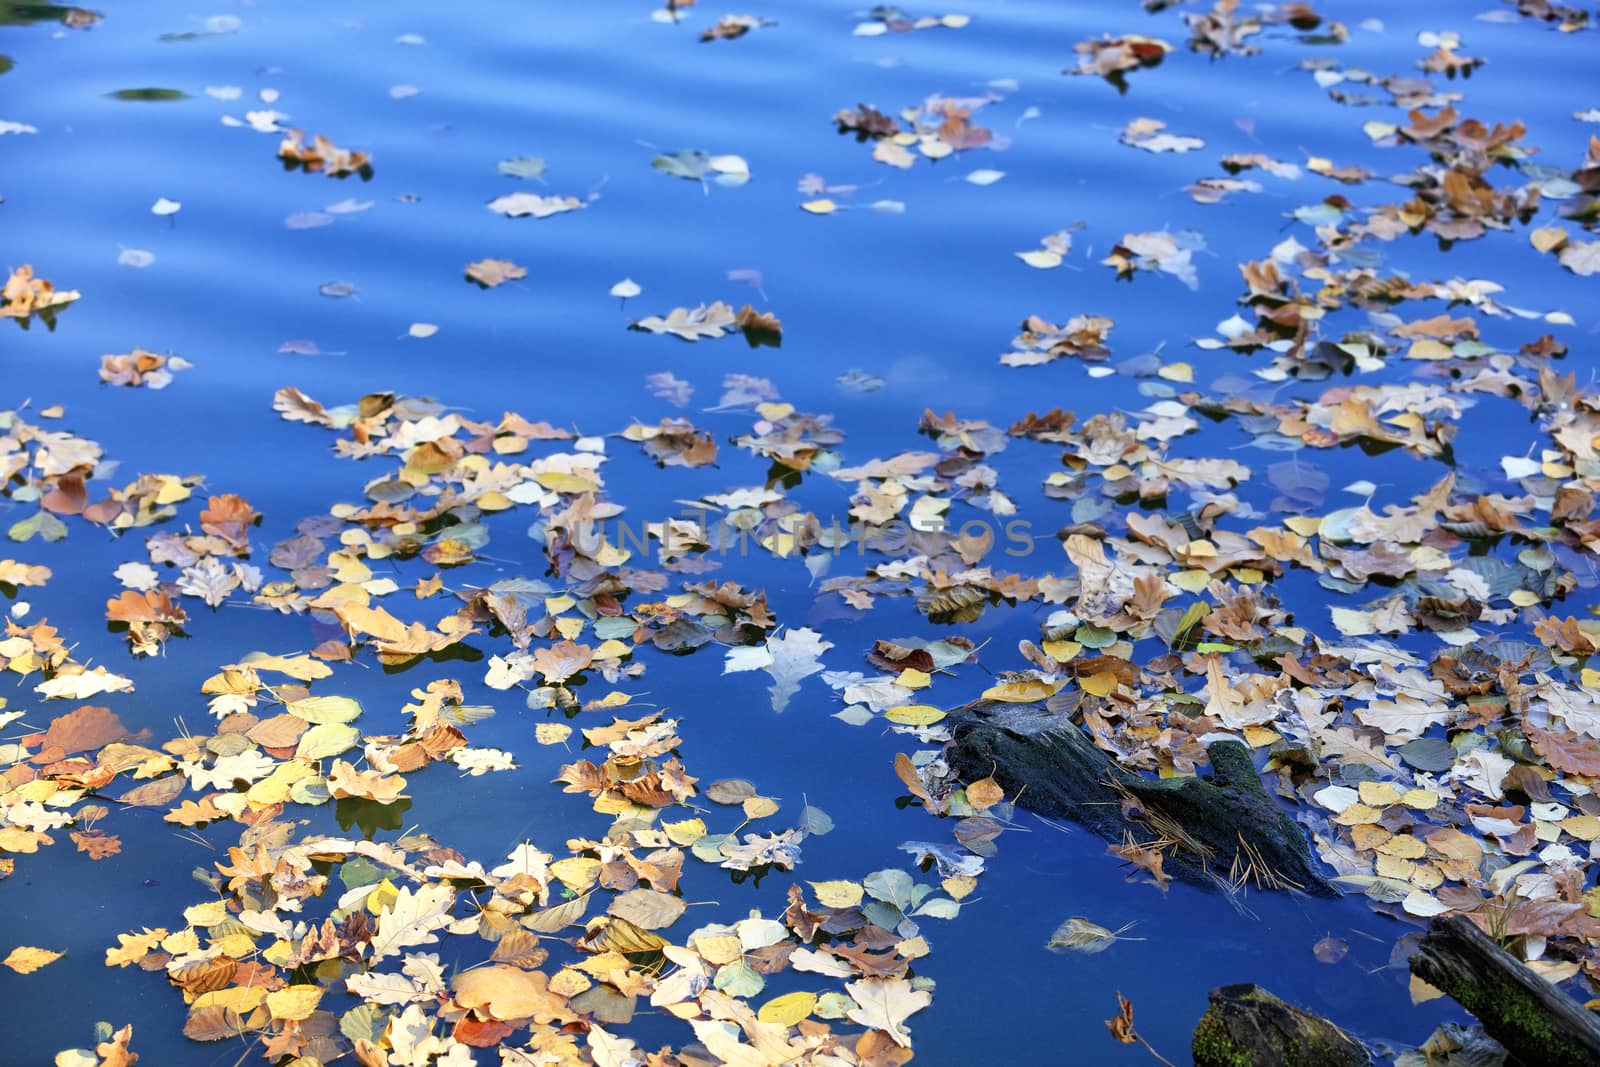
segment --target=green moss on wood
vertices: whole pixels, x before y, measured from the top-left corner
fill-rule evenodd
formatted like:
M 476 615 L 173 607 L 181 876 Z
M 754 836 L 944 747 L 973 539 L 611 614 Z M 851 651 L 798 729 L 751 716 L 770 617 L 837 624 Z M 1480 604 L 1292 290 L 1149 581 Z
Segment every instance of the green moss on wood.
M 1192 1036 L 1191 1051 L 1196 1067 L 1253 1067 L 1250 1055 L 1232 1042 L 1218 1009 L 1213 1006 L 1206 1013 L 1197 1025 Z

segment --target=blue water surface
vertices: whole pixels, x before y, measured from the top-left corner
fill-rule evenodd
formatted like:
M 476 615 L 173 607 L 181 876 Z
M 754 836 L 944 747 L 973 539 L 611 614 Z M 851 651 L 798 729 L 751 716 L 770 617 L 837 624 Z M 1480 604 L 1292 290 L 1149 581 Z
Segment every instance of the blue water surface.
M 333 404 L 381 389 L 434 397 L 479 419 L 509 411 L 598 434 L 679 412 L 645 390 L 645 375 L 669 370 L 698 389 L 687 414 L 721 438 L 746 431 L 749 412 L 713 413 L 725 373 L 765 376 L 799 410 L 833 413 L 850 463 L 926 445 L 915 429 L 925 408 L 1006 426 L 1029 411 L 1135 409 L 1148 403 L 1131 375 L 1091 378 L 1076 361 L 1012 370 L 996 363 L 1024 316 L 1109 315 L 1114 362 L 1153 351 L 1192 362 L 1199 385 L 1250 371 L 1249 357 L 1190 346 L 1235 311 L 1239 263 L 1306 229 L 1288 213 L 1335 193 L 1369 205 L 1404 197 L 1380 180 L 1419 161 L 1374 149 L 1361 123 L 1403 119 L 1397 108 L 1336 105 L 1300 63 L 1320 56 L 1379 73 L 1416 73 L 1420 30 L 1456 30 L 1486 65 L 1462 80 L 1463 111 L 1488 121 L 1522 118 L 1546 162 L 1574 166 L 1594 129 L 1571 114 L 1600 104 L 1593 31 L 1567 35 L 1491 3 L 1323 2 L 1353 33 L 1346 44 L 1308 43 L 1287 27 L 1266 32 L 1259 56 L 1213 59 L 1186 51 L 1179 7 L 1150 15 L 1133 2 L 961 2 L 968 26 L 862 38 L 850 31 L 867 13 L 841 0 L 754 0 L 747 10 L 777 22 L 734 42 L 696 39 L 725 8 L 701 2 L 674 24 L 653 20 L 649 1 L 433 3 L 269 0 L 199 9 L 170 0 L 109 2 L 91 29 L 69 29 L 44 5 L 0 3 L 0 118 L 38 129 L 0 137 L 0 266 L 25 264 L 82 296 L 53 329 L 0 322 L 1 406 L 64 404 L 68 428 L 100 442 L 125 472 L 203 473 L 210 490 L 243 493 L 266 517 L 258 545 L 290 535 L 298 519 L 354 499 L 374 471 L 332 458 L 325 432 L 280 420 L 270 399 L 285 384 Z M 1021 816 L 957 921 L 928 924 L 935 1003 L 912 1020 L 919 1062 L 950 1065 L 1140 1063 L 1147 1054 L 1104 1033 L 1117 990 L 1134 1001 L 1140 1033 L 1178 1062 L 1210 988 L 1253 980 L 1374 1040 L 1414 1046 L 1457 1010 L 1446 1000 L 1413 1005 L 1391 946 L 1414 928 L 1372 913 L 1366 903 L 1252 895 L 1241 910 L 1217 893 L 1136 885 L 1093 835 Z M 162 977 L 100 965 L 116 931 L 168 924 L 205 893 L 187 874 L 222 857 L 144 810 L 122 816 L 123 853 L 95 864 L 63 845 L 25 858 L 0 889 L 0 942 L 67 949 L 67 958 L 29 977 L 0 970 L 8 1019 L 0 1063 L 47 1063 L 57 1049 L 91 1044 L 94 1022 L 135 1023 L 135 1047 L 152 1064 L 224 1065 L 257 1057 L 242 1041 L 200 1046 L 182 1038 L 183 1003 Z M 782 716 L 768 708 L 765 674 L 721 675 L 716 653 L 650 661 L 649 697 L 682 717 L 685 761 L 702 780 L 746 776 L 792 807 L 804 796 L 833 815 L 836 831 L 807 842 L 802 878 L 852 877 L 901 862 L 900 842 L 948 834 L 914 809 L 897 811 L 890 762 L 904 740 L 837 722 L 838 698 L 813 678 Z M 156 661 L 134 663 L 102 618 L 115 567 L 143 550 L 77 525 L 66 542 L 12 553 L 56 572 L 28 601 L 79 644 L 76 657 L 136 677 L 137 695 L 114 699 L 123 722 L 167 738 L 178 720 L 205 721 L 199 683 L 244 650 L 307 648 L 329 635 L 309 621 L 240 606 L 195 610 L 191 634 Z M 407 821 L 478 857 L 501 856 L 518 842 L 604 833 L 605 819 L 549 784 L 568 752 L 529 745 L 528 710 L 477 684 L 480 666 L 428 662 L 405 674 L 347 672 L 341 690 L 363 699 L 368 733 L 396 730 L 408 691 L 436 676 L 470 680 L 469 701 L 500 706 L 472 741 L 516 751 L 518 771 L 457 780 L 449 768 L 413 776 Z M 1383 245 L 1386 266 L 1428 278 L 1489 278 L 1505 286 L 1502 303 L 1572 314 L 1570 367 L 1589 378 L 1597 317 L 1592 284 L 1537 256 L 1520 230 L 1440 251 L 1430 237 Z M 1011 144 L 896 171 L 833 126 L 833 113 L 866 101 L 892 113 L 936 93 L 960 95 L 999 94 L 980 117 Z M 722 575 L 766 590 L 780 620 L 820 628 L 836 646 L 829 667 L 852 670 L 876 638 L 942 635 L 902 601 L 844 620 L 822 606 L 804 569 L 757 556 L 729 561 Z M 612 442 L 607 487 L 641 516 L 669 515 L 679 499 L 764 480 L 765 464 L 726 445 L 718 469 L 662 471 L 625 442 Z M 692 345 L 625 329 L 631 318 L 717 299 L 771 309 L 783 319 L 782 348 L 751 348 L 736 338 Z M 1182 190 L 1231 151 L 1368 166 L 1380 179 L 1349 189 L 1310 174 L 1292 182 L 1253 172 L 1265 191 L 1204 207 Z M 265 107 L 374 157 L 371 180 L 288 173 L 274 157 L 279 137 L 220 121 Z M 1158 274 L 1120 283 L 1098 261 L 1125 232 L 1166 229 L 1204 234 L 1197 290 Z M 1161 35 L 1179 46 L 1159 67 L 1133 73 L 1126 95 L 1099 79 L 1062 76 L 1078 40 L 1125 31 Z M 1051 533 L 1071 519 L 1035 492 L 1058 458 L 1051 447 L 1018 443 L 994 461 L 1041 537 L 1036 573 L 1064 565 Z M 1461 476 L 1494 481 L 1501 455 L 1522 455 L 1535 436 L 1521 407 L 1485 399 L 1492 417 L 1455 444 Z M 102 387 L 97 359 L 137 347 L 181 354 L 196 365 L 161 392 Z M 1336 485 L 1371 477 L 1387 501 L 1405 500 L 1438 477 L 1438 469 L 1399 453 L 1374 470 L 1343 454 L 1318 457 Z M 653 155 L 686 149 L 743 155 L 754 179 L 737 189 L 670 178 L 651 168 Z M 694 870 L 685 887 L 730 912 L 782 909 L 783 889 Z M 1142 938 L 1090 956 L 1047 953 L 1050 930 L 1074 913 Z M 1141 115 L 1207 141 L 1198 153 L 1153 155 L 1118 144 L 1118 130 Z M 524 517 L 503 516 L 487 551 L 507 577 L 543 570 Z M 584 209 L 544 220 L 500 218 L 484 204 L 519 189 L 587 198 Z M 961 632 L 1007 650 L 1041 621 L 1034 611 L 992 612 Z M 861 188 L 831 217 L 799 211 L 805 174 Z M 528 278 L 486 292 L 462 279 L 464 265 L 489 256 L 526 265 Z M 1080 222 L 1065 266 L 1036 272 L 1013 256 Z M 1514 349 L 1546 326 L 1484 318 L 1485 340 Z M 496 162 L 528 154 L 549 161 L 542 185 L 497 174 Z M 371 205 L 305 230 L 284 221 L 350 199 Z M 934 694 L 947 707 L 975 697 L 987 682 L 973 671 Z M 640 1019 L 641 1045 L 685 1040 L 670 1019 Z M 1352 946 L 1338 965 L 1317 963 L 1311 947 L 1329 933 Z M 842 515 L 847 493 L 824 484 L 805 506 Z M 137 87 L 178 90 L 181 100 L 124 100 L 112 94 Z M 1221 429 L 1242 459 L 1274 462 L 1233 429 Z M 868 393 L 838 383 L 855 368 L 884 380 Z M 625 306 L 607 290 L 624 276 L 644 286 Z M 144 269 L 118 264 L 123 248 L 154 253 Z M 1006 172 L 989 187 L 962 180 L 979 167 Z M 319 356 L 279 352 L 293 340 L 314 340 Z M 347 299 L 319 295 L 332 280 L 357 287 Z M 414 321 L 440 326 L 425 340 L 405 336 Z M 159 197 L 182 203 L 172 217 L 150 212 Z M 727 277 L 754 269 L 761 288 Z

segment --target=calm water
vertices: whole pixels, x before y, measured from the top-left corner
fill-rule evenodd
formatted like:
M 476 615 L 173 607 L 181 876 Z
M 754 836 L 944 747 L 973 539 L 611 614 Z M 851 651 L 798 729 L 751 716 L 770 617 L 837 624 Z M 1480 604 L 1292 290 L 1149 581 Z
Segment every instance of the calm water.
M 644 390 L 644 376 L 667 369 L 698 387 L 689 414 L 720 437 L 744 431 L 749 416 L 709 414 L 727 372 L 766 376 L 799 410 L 835 413 L 850 462 L 917 447 L 916 423 L 925 407 L 1006 425 L 1029 410 L 1105 411 L 1146 405 L 1130 376 L 1091 379 L 1072 361 L 1019 371 L 995 363 L 1024 316 L 1110 315 L 1117 360 L 1158 349 L 1195 364 L 1197 383 L 1245 371 L 1242 357 L 1188 346 L 1234 311 L 1238 263 L 1305 229 L 1287 213 L 1337 192 L 1365 205 L 1398 198 L 1393 186 L 1252 175 L 1266 190 L 1202 207 L 1181 190 L 1232 151 L 1302 162 L 1308 153 L 1390 174 L 1415 162 L 1373 150 L 1360 124 L 1399 111 L 1334 105 L 1299 63 L 1320 56 L 1379 73 L 1415 73 L 1419 30 L 1456 30 L 1489 63 L 1463 82 L 1465 113 L 1490 121 L 1522 118 L 1546 161 L 1571 167 L 1594 129 L 1571 114 L 1600 104 L 1593 32 L 1563 36 L 1536 22 L 1476 21 L 1481 3 L 1323 3 L 1354 35 L 1344 46 L 1304 44 L 1289 30 L 1267 32 L 1261 56 L 1214 61 L 1184 51 L 1176 10 L 1148 16 L 1134 3 L 964 2 L 970 26 L 872 38 L 850 35 L 864 13 L 848 2 L 774 0 L 747 8 L 778 23 L 734 42 L 697 43 L 698 32 L 727 9 L 703 4 L 677 26 L 651 21 L 649 3 L 258 3 L 208 9 L 150 0 L 106 5 L 92 30 L 67 29 L 42 6 L 0 3 L 1 118 L 38 129 L 0 137 L 0 254 L 84 295 L 52 331 L 0 323 L 5 406 L 65 404 L 67 424 L 135 472 L 202 472 L 212 490 L 243 493 L 267 516 L 258 545 L 359 491 L 372 472 L 330 458 L 326 433 L 279 420 L 271 393 L 288 383 L 330 403 L 382 389 L 435 397 L 487 419 L 506 409 L 598 434 L 678 412 Z M 930 925 L 935 1005 L 912 1020 L 920 1063 L 1140 1063 L 1144 1051 L 1113 1044 L 1102 1029 L 1118 989 L 1133 999 L 1143 1036 L 1178 1061 L 1210 987 L 1254 980 L 1371 1038 L 1415 1045 L 1454 1010 L 1447 1002 L 1410 1006 L 1404 969 L 1384 966 L 1402 927 L 1364 904 L 1251 897 L 1246 916 L 1213 893 L 1129 885 L 1098 839 L 1023 819 L 958 921 Z M 233 1064 L 243 1046 L 186 1043 L 181 1002 L 161 977 L 99 966 L 115 931 L 168 924 L 203 892 L 186 873 L 219 857 L 142 810 L 122 816 L 123 854 L 95 864 L 61 846 L 24 859 L 0 891 L 0 941 L 67 948 L 67 958 L 29 977 L 0 972 L 10 1025 L 0 1062 L 32 1064 L 89 1039 L 94 1021 L 135 1022 L 135 1048 L 152 1064 Z M 845 877 L 899 863 L 898 843 L 938 832 L 914 812 L 894 813 L 889 763 L 904 741 L 838 723 L 836 698 L 813 678 L 784 716 L 768 711 L 763 674 L 721 675 L 715 655 L 651 660 L 647 689 L 683 718 L 687 762 L 704 780 L 743 775 L 792 805 L 802 794 L 834 815 L 836 832 L 808 842 L 801 877 Z M 138 696 L 113 698 L 124 722 L 170 736 L 174 719 L 204 720 L 198 683 L 243 650 L 304 648 L 328 636 L 300 617 L 204 607 L 164 661 L 134 663 L 101 618 L 115 566 L 143 552 L 78 525 L 61 545 L 12 547 L 57 575 L 27 600 L 80 643 L 76 658 L 135 676 Z M 548 784 L 567 753 L 530 745 L 517 703 L 478 687 L 468 700 L 502 705 L 472 740 L 515 750 L 519 771 L 459 780 L 447 769 L 411 777 L 411 823 L 481 855 L 603 829 L 604 821 Z M 1500 281 L 1505 303 L 1573 314 L 1571 366 L 1586 380 L 1597 319 L 1592 284 L 1534 256 L 1521 232 L 1464 244 L 1443 257 L 1423 239 L 1381 246 L 1390 268 Z M 862 101 L 892 112 L 933 95 L 994 92 L 981 120 L 1012 143 L 901 172 L 879 164 L 829 119 Z M 825 629 L 842 670 L 878 637 L 939 634 L 900 602 L 853 620 L 828 619 L 799 568 L 737 559 L 726 576 L 767 588 L 779 618 Z M 629 445 L 612 444 L 611 493 L 653 517 L 697 493 L 761 482 L 764 465 L 729 447 L 718 470 L 661 472 Z M 624 329 L 629 318 L 716 299 L 768 307 L 783 318 L 784 346 L 751 350 L 735 338 L 692 346 Z M 265 107 L 375 157 L 372 181 L 285 173 L 273 156 L 279 138 L 220 122 Z M 1199 230 L 1199 289 L 1153 274 L 1119 285 L 1096 261 L 1127 230 Z M 1180 45 L 1160 68 L 1136 72 L 1125 96 L 1098 79 L 1062 77 L 1076 41 L 1106 33 L 1153 33 Z M 427 664 L 403 675 L 345 676 L 341 690 L 364 699 L 368 732 L 393 728 L 407 691 L 432 677 L 477 678 L 478 668 Z M 163 391 L 105 389 L 95 378 L 99 355 L 139 347 L 179 353 L 196 365 Z M 1534 440 L 1519 407 L 1456 442 L 1461 472 L 1482 478 Z M 754 179 L 742 188 L 703 187 L 653 171 L 652 155 L 685 148 L 743 155 Z M 1069 520 L 1036 500 L 1054 450 L 1015 446 L 995 462 L 1043 533 Z M 1145 937 L 1097 956 L 1054 956 L 1041 947 L 1050 930 L 1072 913 Z M 805 215 L 795 183 L 806 173 L 865 187 L 848 202 L 902 201 L 905 211 Z M 595 198 L 584 210 L 544 220 L 499 218 L 484 203 L 520 189 Z M 1117 144 L 1117 130 L 1141 115 L 1207 141 L 1198 153 L 1152 155 Z M 540 569 L 522 517 L 506 517 L 488 548 L 510 576 Z M 728 885 L 703 876 L 692 894 L 739 910 L 781 902 L 783 885 Z M 1081 221 L 1064 268 L 1033 272 L 1012 254 Z M 966 632 L 1001 649 L 1037 631 L 1029 612 L 990 613 Z M 525 264 L 527 279 L 485 292 L 461 280 L 463 265 L 488 256 Z M 1424 465 L 1397 458 L 1382 469 L 1398 500 L 1425 485 Z M 496 162 L 528 154 L 548 160 L 543 186 L 497 174 Z M 371 205 L 307 230 L 284 221 L 349 199 Z M 1485 318 L 1485 339 L 1514 348 L 1538 329 Z M 948 707 L 977 695 L 984 676 L 971 670 L 935 694 Z M 1329 932 L 1352 944 L 1343 964 L 1317 964 L 1310 947 Z M 1351 457 L 1325 457 L 1335 484 L 1372 475 Z M 854 367 L 886 382 L 865 394 L 835 381 Z M 623 309 L 607 289 L 626 275 L 645 289 Z M 119 89 L 176 89 L 180 100 L 120 100 Z M 844 495 L 826 486 L 807 507 L 842 509 Z M 646 1021 L 639 1035 L 681 1041 L 682 1030 Z M 987 188 L 960 179 L 978 167 L 1006 172 Z M 763 293 L 727 278 L 729 270 L 759 270 Z M 149 267 L 118 265 L 122 248 L 153 253 Z M 322 356 L 279 353 L 297 339 L 314 340 Z M 344 300 L 318 294 L 336 279 L 358 288 Z M 404 337 L 413 321 L 441 327 L 427 340 Z M 183 204 L 174 217 L 150 213 L 161 197 Z

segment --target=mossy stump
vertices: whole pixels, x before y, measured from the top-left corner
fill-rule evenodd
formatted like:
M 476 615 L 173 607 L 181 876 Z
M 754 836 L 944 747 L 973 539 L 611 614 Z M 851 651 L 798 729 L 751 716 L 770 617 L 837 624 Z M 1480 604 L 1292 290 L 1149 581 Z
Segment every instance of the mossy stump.
M 1465 916 L 1448 915 L 1435 918 L 1409 965 L 1415 975 L 1449 995 L 1480 1021 L 1486 1032 L 1523 1063 L 1543 1067 L 1592 1067 L 1600 1062 L 1600 1021 L 1580 1004 L 1517 960 Z
M 1292 1007 L 1268 991 L 1251 983 L 1221 987 L 1209 993 L 1209 1006 L 1193 1032 L 1191 1051 L 1196 1067 L 1366 1067 L 1371 1061 L 1362 1045 L 1332 1022 Z

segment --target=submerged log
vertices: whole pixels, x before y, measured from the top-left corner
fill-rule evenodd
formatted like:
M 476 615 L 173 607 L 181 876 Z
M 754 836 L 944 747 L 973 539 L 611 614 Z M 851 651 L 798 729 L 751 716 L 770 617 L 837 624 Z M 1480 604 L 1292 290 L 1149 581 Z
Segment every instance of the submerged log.
M 1513 957 L 1466 917 L 1459 915 L 1436 916 L 1409 964 L 1413 974 L 1452 997 L 1480 1021 L 1488 1034 L 1524 1063 L 1541 1067 L 1589 1067 L 1600 1062 L 1600 1022 L 1591 1012 Z
M 1047 816 L 1073 820 L 1114 845 L 1133 844 L 1162 851 L 1164 873 L 1199 885 L 1230 881 L 1260 888 L 1293 889 L 1329 896 L 1338 894 L 1319 870 L 1300 828 L 1263 786 L 1247 746 L 1229 739 L 1209 745 L 1212 778 L 1150 779 L 1121 765 L 1096 747 L 1086 733 L 1065 717 L 1052 714 L 1040 705 L 978 701 L 950 712 L 953 739 L 945 758 L 965 781 L 992 775 L 1020 806 Z
M 1196 1067 L 1363 1067 L 1371 1062 L 1362 1044 L 1328 1020 L 1293 1007 L 1254 983 L 1221 987 L 1210 992 L 1208 1008 L 1193 1032 L 1191 1051 Z

